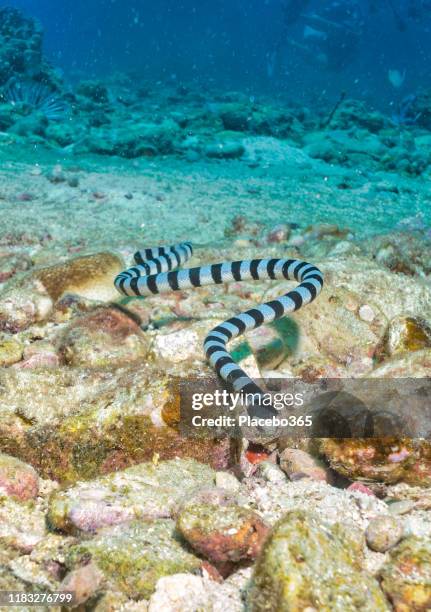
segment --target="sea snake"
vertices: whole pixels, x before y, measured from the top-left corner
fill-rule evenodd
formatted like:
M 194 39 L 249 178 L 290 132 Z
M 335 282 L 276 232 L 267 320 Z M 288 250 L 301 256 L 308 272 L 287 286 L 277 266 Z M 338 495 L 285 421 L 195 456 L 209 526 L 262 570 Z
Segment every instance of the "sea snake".
M 155 294 L 235 281 L 271 279 L 294 279 L 300 282 L 297 287 L 278 298 L 248 310 L 229 319 L 211 330 L 204 341 L 204 349 L 207 359 L 218 375 L 238 393 L 262 395 L 262 390 L 239 366 L 232 358 L 226 348 L 226 343 L 248 330 L 252 330 L 297 310 L 315 299 L 323 287 L 323 275 L 319 269 L 310 263 L 295 259 L 258 259 L 219 263 L 200 267 L 175 270 L 189 259 L 193 251 L 191 243 L 184 242 L 174 246 L 149 248 L 134 254 L 136 265 L 120 273 L 115 279 L 114 283 L 119 292 L 127 296 L 147 296 Z

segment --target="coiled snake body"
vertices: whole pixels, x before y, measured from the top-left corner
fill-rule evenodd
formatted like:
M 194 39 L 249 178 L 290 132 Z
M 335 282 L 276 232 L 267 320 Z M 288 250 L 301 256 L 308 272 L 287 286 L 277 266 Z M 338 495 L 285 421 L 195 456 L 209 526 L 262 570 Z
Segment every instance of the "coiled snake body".
M 126 296 L 143 296 L 192 288 L 214 284 L 228 283 L 232 281 L 294 279 L 300 283 L 297 287 L 278 298 L 248 310 L 227 320 L 210 331 L 204 342 L 204 349 L 207 359 L 219 376 L 229 384 L 237 392 L 261 394 L 261 389 L 237 364 L 226 349 L 227 342 L 245 332 L 277 319 L 288 313 L 293 312 L 314 300 L 323 287 L 323 276 L 319 269 L 310 263 L 294 259 L 258 259 L 219 263 L 200 267 L 175 270 L 190 258 L 193 251 L 192 246 L 188 241 L 174 246 L 150 248 L 134 254 L 136 265 L 120 273 L 114 281 L 117 289 Z

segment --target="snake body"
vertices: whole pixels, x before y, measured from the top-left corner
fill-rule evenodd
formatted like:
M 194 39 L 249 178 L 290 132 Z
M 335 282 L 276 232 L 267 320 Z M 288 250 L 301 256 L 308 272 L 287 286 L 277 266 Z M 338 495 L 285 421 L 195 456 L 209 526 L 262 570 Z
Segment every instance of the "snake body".
M 312 264 L 296 259 L 258 259 L 219 263 L 210 265 L 185 269 L 177 269 L 191 257 L 193 251 L 192 246 L 188 241 L 173 246 L 151 248 L 135 253 L 134 257 L 136 265 L 120 273 L 114 281 L 119 292 L 130 297 L 144 296 L 217 284 L 248 280 L 277 280 L 282 279 L 299 281 L 297 287 L 278 298 L 248 310 L 229 319 L 211 330 L 204 341 L 204 351 L 209 362 L 219 376 L 224 380 L 237 392 L 257 394 L 262 393 L 261 389 L 239 366 L 232 358 L 226 348 L 227 342 L 245 332 L 259 327 L 297 310 L 315 299 L 323 287 L 323 276 L 320 270 Z

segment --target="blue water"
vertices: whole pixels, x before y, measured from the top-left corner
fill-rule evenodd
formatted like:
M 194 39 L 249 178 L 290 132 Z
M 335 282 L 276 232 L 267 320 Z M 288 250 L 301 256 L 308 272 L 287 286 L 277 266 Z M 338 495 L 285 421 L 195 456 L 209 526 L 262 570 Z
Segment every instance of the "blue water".
M 150 78 L 180 80 L 194 79 L 200 82 L 225 86 L 241 85 L 253 91 L 270 90 L 276 95 L 283 91 L 296 100 L 311 100 L 324 89 L 335 97 L 344 88 L 352 97 L 363 98 L 377 106 L 386 107 L 408 93 L 430 85 L 430 55 L 431 5 L 429 0 L 402 0 L 318 1 L 302 2 L 304 15 L 314 14 L 333 23 L 341 22 L 347 6 L 355 14 L 350 21 L 352 35 L 322 21 L 300 18 L 295 22 L 286 24 L 283 16 L 288 0 L 155 0 L 61 0 L 9 0 L 1 5 L 14 6 L 40 19 L 45 29 L 45 46 L 48 57 L 72 79 L 83 75 L 105 75 L 117 71 L 136 71 Z M 325 46 L 307 36 L 304 30 L 308 25 L 329 38 L 326 47 L 331 47 L 330 68 L 323 65 L 315 58 Z M 278 75 L 268 76 L 271 55 L 277 47 L 284 57 L 282 68 Z M 402 91 L 394 88 L 386 76 L 391 68 L 406 74 Z M 300 46 L 309 46 L 307 53 Z

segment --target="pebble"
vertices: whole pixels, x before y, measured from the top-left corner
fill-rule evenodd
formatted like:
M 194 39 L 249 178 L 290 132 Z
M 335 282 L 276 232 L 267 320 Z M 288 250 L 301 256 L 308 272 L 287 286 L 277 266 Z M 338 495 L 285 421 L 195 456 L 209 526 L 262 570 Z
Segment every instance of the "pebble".
M 348 486 L 346 490 L 350 492 L 358 492 L 367 495 L 371 497 L 375 497 L 375 495 L 373 491 L 368 487 L 362 483 L 360 482 L 355 482 Z
M 15 367 L 19 369 L 51 368 L 59 367 L 60 359 L 54 346 L 50 343 L 42 340 L 43 341 L 37 341 L 24 348 L 23 356 L 23 360 L 16 364 Z
M 288 353 L 288 348 L 276 330 L 268 326 L 264 326 L 250 332 L 247 336 L 247 341 L 258 364 L 262 368 L 274 369 L 284 360 Z
M 329 481 L 329 472 L 325 466 L 317 459 L 306 452 L 299 449 L 287 448 L 280 454 L 280 468 L 289 476 L 290 480 L 298 480 L 302 478 L 308 478 L 312 480 L 327 482 Z
M 67 574 L 61 583 L 59 591 L 73 592 L 75 600 L 74 605 L 79 606 L 83 604 L 97 593 L 102 582 L 103 578 L 101 573 L 93 563 L 90 563 L 72 571 Z
M 66 181 L 66 177 L 64 172 L 61 166 L 60 165 L 56 165 L 52 170 L 52 171 L 47 174 L 47 178 L 51 183 L 56 184 L 61 183 Z
M 305 242 L 305 237 L 301 235 L 296 235 L 298 236 L 293 236 L 289 241 L 289 246 L 295 247 L 299 247 L 303 245 Z
M 382 516 L 371 520 L 366 530 L 365 534 L 367 543 L 370 549 L 374 551 L 383 553 L 396 545 L 401 539 L 403 535 L 403 529 L 401 524 L 392 516 Z
M 68 178 L 67 182 L 70 187 L 75 188 L 79 186 L 79 178 L 76 176 L 72 176 Z
M 265 481 L 273 483 L 285 483 L 287 479 L 285 473 L 276 465 L 270 461 L 263 461 L 258 464 L 255 474 L 257 478 L 258 477 L 263 478 Z
M 369 305 L 365 304 L 360 307 L 358 313 L 361 320 L 371 323 L 375 318 L 375 313 L 373 309 Z
M 286 241 L 289 239 L 291 228 L 287 225 L 279 225 L 271 229 L 267 236 L 267 242 L 272 243 L 278 243 Z
M 403 515 L 408 513 L 415 508 L 416 504 L 413 500 L 402 500 L 388 504 L 388 509 L 391 514 L 396 515 Z
M 33 201 L 35 198 L 36 197 L 32 194 L 28 192 L 23 192 L 19 194 L 18 194 L 16 198 L 17 201 L 22 202 L 26 202 Z

